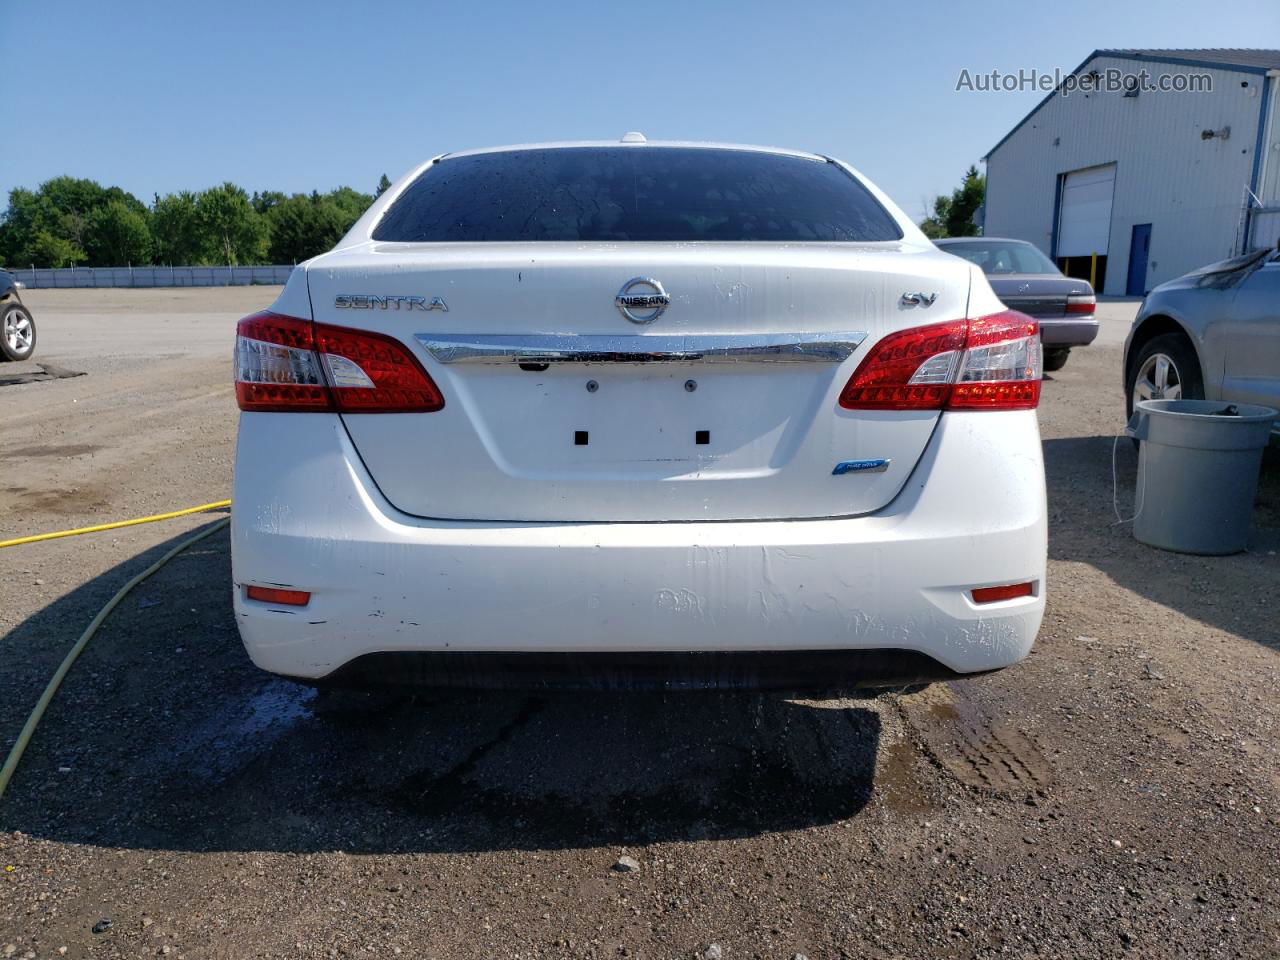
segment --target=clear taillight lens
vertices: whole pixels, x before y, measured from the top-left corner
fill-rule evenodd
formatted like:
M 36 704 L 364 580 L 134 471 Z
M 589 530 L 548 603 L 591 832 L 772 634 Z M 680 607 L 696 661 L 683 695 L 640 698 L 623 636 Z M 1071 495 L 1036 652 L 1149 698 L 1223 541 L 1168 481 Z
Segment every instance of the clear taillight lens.
M 1038 322 L 1014 310 L 992 315 L 909 329 L 890 334 L 877 343 L 857 367 L 841 394 L 840 405 L 848 409 L 1029 409 L 1038 406 L 1042 368 Z
M 237 400 L 241 410 L 262 411 L 319 412 L 332 411 L 334 406 L 313 348 L 312 324 L 308 321 L 269 313 L 259 313 L 241 320 L 237 328 L 235 375 Z
M 1070 315 L 1093 315 L 1096 310 L 1096 297 L 1092 294 L 1075 294 L 1067 296 L 1066 313 Z
M 443 408 L 444 398 L 435 383 L 405 346 L 391 337 L 264 312 L 243 319 L 238 325 L 235 364 L 237 401 L 245 411 L 386 413 L 391 412 L 430 412 Z
M 1041 346 L 1037 321 L 1016 311 L 1008 311 L 970 321 L 966 347 L 958 376 L 947 405 L 947 409 L 1034 409 L 1038 404 L 1043 373 Z

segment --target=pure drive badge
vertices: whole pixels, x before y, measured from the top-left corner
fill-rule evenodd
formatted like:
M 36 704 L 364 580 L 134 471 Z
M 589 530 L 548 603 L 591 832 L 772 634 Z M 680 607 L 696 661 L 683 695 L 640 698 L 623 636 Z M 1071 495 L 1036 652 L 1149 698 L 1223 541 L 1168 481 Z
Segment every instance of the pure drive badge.
M 440 297 L 426 298 L 422 296 L 336 295 L 334 304 L 337 309 L 374 309 L 419 310 L 428 311 L 435 310 L 448 311 L 447 303 Z

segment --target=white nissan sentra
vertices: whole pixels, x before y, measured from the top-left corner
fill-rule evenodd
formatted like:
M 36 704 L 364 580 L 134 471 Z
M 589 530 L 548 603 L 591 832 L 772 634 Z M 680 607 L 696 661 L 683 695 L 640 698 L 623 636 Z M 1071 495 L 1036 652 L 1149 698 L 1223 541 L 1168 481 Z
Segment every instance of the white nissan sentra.
M 1001 306 L 978 267 L 936 249 L 892 202 L 850 167 L 822 155 L 760 147 L 652 142 L 631 133 L 619 141 L 520 146 L 446 154 L 424 163 L 383 194 L 332 251 L 299 266 L 270 310 L 240 321 L 234 366 L 240 415 L 232 530 L 235 613 L 249 656 L 265 670 L 313 682 L 538 687 L 746 688 L 818 692 L 905 685 L 1000 669 L 1028 654 L 1045 609 L 1046 491 L 1036 411 L 1042 381 L 1037 323 Z

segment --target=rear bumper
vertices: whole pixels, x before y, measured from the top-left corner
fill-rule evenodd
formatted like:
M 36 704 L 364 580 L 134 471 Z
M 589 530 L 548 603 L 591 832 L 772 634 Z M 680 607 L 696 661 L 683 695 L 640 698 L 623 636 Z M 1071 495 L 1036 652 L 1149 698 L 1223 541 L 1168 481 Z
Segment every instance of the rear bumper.
M 1084 346 L 1090 344 L 1098 336 L 1099 324 L 1095 316 L 1065 318 L 1039 319 L 1042 343 L 1051 346 Z
M 818 688 L 833 670 L 840 686 L 909 682 L 998 669 L 1026 656 L 1044 612 L 1046 520 L 1043 462 L 1034 411 L 944 414 L 923 458 L 892 505 L 870 516 L 822 520 L 671 523 L 492 523 L 424 520 L 399 513 L 380 495 L 335 416 L 255 413 L 241 415 L 232 524 L 234 603 L 240 632 L 253 662 L 271 672 L 311 679 L 386 670 L 386 659 L 357 660 L 379 653 L 414 654 L 395 662 L 413 682 L 486 685 L 481 660 L 420 654 L 577 654 L 538 661 L 502 656 L 533 686 L 549 684 L 548 669 L 597 664 L 660 678 L 661 686 L 717 685 L 769 686 L 768 672 Z M 246 599 L 243 588 L 249 584 L 287 586 L 313 593 L 306 608 L 279 607 Z M 979 606 L 971 600 L 972 588 L 1032 581 L 1035 595 Z M 781 657 L 745 658 L 687 658 L 691 654 L 772 653 Z M 512 677 L 511 666 L 491 672 Z

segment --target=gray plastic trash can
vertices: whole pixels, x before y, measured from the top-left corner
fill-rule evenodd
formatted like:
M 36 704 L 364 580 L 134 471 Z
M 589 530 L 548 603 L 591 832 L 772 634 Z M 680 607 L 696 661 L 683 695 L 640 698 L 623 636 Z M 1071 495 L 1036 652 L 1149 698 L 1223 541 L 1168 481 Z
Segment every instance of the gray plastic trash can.
M 1141 441 L 1135 502 L 1134 537 L 1144 543 L 1171 551 L 1215 556 L 1239 552 L 1246 547 L 1262 456 L 1278 411 L 1264 406 L 1197 400 L 1155 400 L 1139 402 L 1125 432 Z

